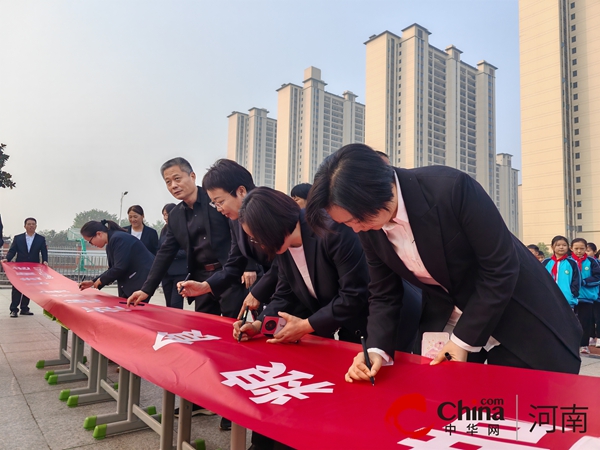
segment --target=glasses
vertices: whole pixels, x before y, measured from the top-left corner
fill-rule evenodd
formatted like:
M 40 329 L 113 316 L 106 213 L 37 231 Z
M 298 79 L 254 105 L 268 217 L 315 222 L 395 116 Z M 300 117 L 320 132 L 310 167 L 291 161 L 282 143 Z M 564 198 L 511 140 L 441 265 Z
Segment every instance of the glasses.
M 92 242 L 95 236 L 93 236 L 87 241 L 90 245 L 94 245 L 93 242 Z
M 209 205 L 214 208 L 222 208 L 223 205 L 227 199 L 224 199 L 217 202 L 209 202 Z M 232 195 L 234 191 L 235 192 L 237 188 L 229 192 L 230 195 Z

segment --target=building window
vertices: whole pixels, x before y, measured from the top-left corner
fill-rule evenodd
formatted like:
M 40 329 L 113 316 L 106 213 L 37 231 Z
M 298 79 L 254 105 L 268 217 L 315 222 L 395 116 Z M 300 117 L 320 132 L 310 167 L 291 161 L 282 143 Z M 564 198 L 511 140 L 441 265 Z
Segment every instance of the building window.
M 573 108 L 573 109 L 576 113 L 578 110 L 578 105 L 575 105 Z
M 577 213 L 577 219 L 580 220 L 582 219 L 582 213 Z
M 575 6 L 575 2 L 573 2 L 570 4 L 570 7 L 572 10 Z
M 576 177 L 576 183 L 580 183 L 581 181 L 581 177 Z
M 577 70 L 576 70 L 572 72 L 572 76 L 575 77 L 577 76 Z
M 573 99 L 576 100 L 578 99 L 578 94 L 574 94 Z
M 577 232 L 582 232 L 582 226 L 577 226 Z
M 575 16 L 574 12 L 572 15 L 571 13 L 571 20 L 574 20 L 576 16 Z
M 579 141 L 575 141 L 575 147 L 579 147 Z
M 581 189 L 576 189 L 576 195 L 581 195 Z
M 573 36 L 571 39 L 572 44 L 573 43 L 576 42 L 576 36 Z
M 575 168 L 576 171 L 580 171 L 580 165 L 576 165 Z
M 576 203 L 576 207 L 580 207 L 582 206 L 582 202 L 581 201 L 577 201 Z
M 580 157 L 580 153 L 575 153 L 575 159 L 579 159 Z
M 573 47 L 572 50 L 572 54 L 575 54 L 576 52 L 576 47 Z
M 574 123 L 579 123 L 579 118 L 577 117 L 574 118 Z
M 575 31 L 576 29 L 576 25 L 572 25 L 571 27 L 571 31 Z
M 575 129 L 574 133 L 575 135 L 579 135 L 579 129 Z
M 578 83 L 576 82 L 575 81 L 572 85 L 573 88 L 577 88 L 578 87 Z

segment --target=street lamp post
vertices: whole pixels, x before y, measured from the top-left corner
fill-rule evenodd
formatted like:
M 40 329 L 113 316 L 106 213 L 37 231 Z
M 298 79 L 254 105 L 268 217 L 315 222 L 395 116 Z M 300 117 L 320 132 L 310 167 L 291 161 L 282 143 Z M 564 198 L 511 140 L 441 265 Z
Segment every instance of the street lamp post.
M 122 211 L 123 197 L 128 194 L 128 191 L 125 191 L 121 193 L 120 204 L 119 224 L 119 226 L 121 225 Z

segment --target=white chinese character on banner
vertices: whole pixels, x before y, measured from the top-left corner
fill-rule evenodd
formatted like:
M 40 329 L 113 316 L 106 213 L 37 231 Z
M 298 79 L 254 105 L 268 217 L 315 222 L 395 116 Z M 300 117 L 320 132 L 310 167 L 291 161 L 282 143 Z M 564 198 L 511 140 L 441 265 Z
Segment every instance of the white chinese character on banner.
M 25 277 L 20 279 L 22 280 L 20 281 L 40 281 L 43 279 L 39 277 Z
M 131 312 L 131 309 L 118 306 L 110 307 L 112 306 L 107 306 L 103 307 L 93 307 L 95 308 L 82 307 L 85 311 L 89 313 L 91 312 L 108 313 L 127 312 Z
M 286 371 L 286 367 L 284 364 L 271 362 L 271 367 L 265 366 L 257 366 L 253 368 L 238 371 L 224 372 L 220 374 L 227 379 L 221 382 L 229 387 L 238 386 L 247 391 L 251 391 L 254 397 L 249 398 L 257 404 L 270 403 L 278 405 L 286 404 L 292 397 L 303 400 L 309 397 L 304 394 L 315 393 L 332 393 L 333 389 L 327 387 L 335 384 L 328 382 L 322 382 L 302 385 L 301 379 L 312 379 L 314 375 L 293 370 L 289 371 L 287 375 L 283 375 Z
M 157 336 L 153 348 L 156 351 L 169 344 L 177 343 L 186 344 L 191 344 L 195 342 L 202 341 L 216 340 L 220 339 L 219 337 L 210 335 L 203 335 L 199 330 L 191 330 L 178 333 L 157 332 Z

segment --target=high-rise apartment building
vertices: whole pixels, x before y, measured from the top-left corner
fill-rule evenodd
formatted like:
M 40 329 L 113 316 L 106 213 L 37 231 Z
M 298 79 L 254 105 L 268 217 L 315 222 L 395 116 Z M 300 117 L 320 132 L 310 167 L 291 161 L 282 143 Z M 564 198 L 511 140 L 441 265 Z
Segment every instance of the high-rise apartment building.
M 495 202 L 509 230 L 519 238 L 519 216 L 518 193 L 518 170 L 512 167 L 512 155 L 504 153 L 496 154 L 496 175 Z
M 483 60 L 475 67 L 461 61 L 461 51 L 452 45 L 443 51 L 429 44 L 429 31 L 416 23 L 402 30 L 401 37 L 388 31 L 371 37 L 366 43 L 366 143 L 376 149 L 387 153 L 393 165 L 408 168 L 432 165 L 445 165 L 459 169 L 469 174 L 482 184 L 490 196 L 494 199 L 496 161 L 495 138 L 495 67 Z
M 282 85 L 278 90 L 278 110 L 277 121 L 278 125 L 276 173 L 275 189 L 288 193 L 295 184 L 306 182 L 312 183 L 316 171 L 323 159 L 344 145 L 351 143 L 364 143 L 364 128 L 365 106 L 356 101 L 356 95 L 347 90 L 340 96 L 324 91 L 326 84 L 321 78 L 321 69 L 310 67 L 304 71 L 304 81 L 302 86 L 290 83 Z
M 580 237 L 597 242 L 600 240 L 600 2 L 596 0 L 560 0 L 552 2 L 541 0 L 519 0 L 521 85 L 522 179 L 523 239 L 525 243 L 549 242 L 554 235 L 564 235 L 569 238 Z
M 228 134 L 228 144 L 227 157 L 243 166 L 252 173 L 254 181 L 257 186 L 267 186 L 273 188 L 275 184 L 275 176 L 277 129 L 277 120 L 267 117 L 268 110 L 259 108 L 251 108 L 248 114 L 235 111 L 228 116 L 229 121 Z

